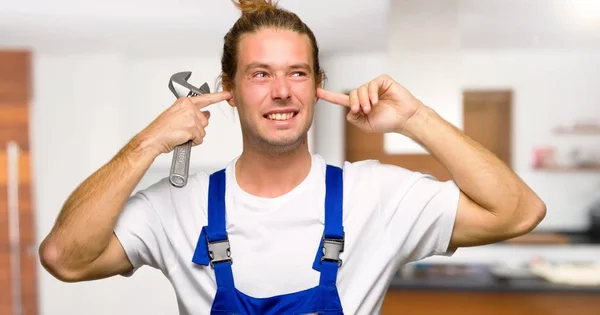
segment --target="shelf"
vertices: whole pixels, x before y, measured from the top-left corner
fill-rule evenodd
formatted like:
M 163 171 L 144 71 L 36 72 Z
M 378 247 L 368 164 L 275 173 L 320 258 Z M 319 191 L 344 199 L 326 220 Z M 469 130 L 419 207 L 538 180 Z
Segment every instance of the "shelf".
M 558 135 L 600 135 L 600 126 L 589 126 L 587 127 L 557 127 L 554 129 L 554 133 Z
M 560 166 L 556 165 L 558 166 L 550 166 L 534 167 L 535 172 L 536 171 L 561 172 L 600 172 L 600 165 L 584 166 Z

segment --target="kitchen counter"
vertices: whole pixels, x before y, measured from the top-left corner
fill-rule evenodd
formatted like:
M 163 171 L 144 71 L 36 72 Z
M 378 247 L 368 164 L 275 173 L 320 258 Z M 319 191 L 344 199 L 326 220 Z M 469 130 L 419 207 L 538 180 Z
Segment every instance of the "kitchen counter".
M 600 244 L 600 237 L 591 233 L 589 230 L 573 231 L 562 231 L 554 230 L 552 231 L 537 231 L 499 243 L 499 244 L 518 245 L 548 245 L 552 246 L 559 245 L 596 245 Z
M 472 315 L 515 315 L 519 314 L 538 315 L 576 314 L 581 315 L 597 315 L 600 308 L 600 287 L 574 286 L 554 284 L 523 272 L 516 278 L 497 277 L 486 264 L 444 265 L 417 264 L 413 271 L 393 279 L 383 303 L 382 315 L 404 314 L 419 315 L 441 314 Z
M 596 245 L 600 244 L 600 238 L 591 234 L 590 232 L 584 231 L 567 231 L 563 232 L 559 231 L 555 233 L 558 233 L 564 235 L 570 238 L 570 244 L 576 245 L 577 244 L 591 244 Z
M 551 283 L 541 278 L 531 275 L 524 275 L 516 278 L 498 277 L 493 274 L 489 266 L 485 265 L 427 265 L 421 266 L 417 264 L 412 275 L 408 276 L 398 276 L 391 281 L 390 289 L 427 290 L 449 290 L 472 291 L 548 292 L 575 293 L 593 293 L 598 294 L 600 300 L 600 286 L 575 286 Z

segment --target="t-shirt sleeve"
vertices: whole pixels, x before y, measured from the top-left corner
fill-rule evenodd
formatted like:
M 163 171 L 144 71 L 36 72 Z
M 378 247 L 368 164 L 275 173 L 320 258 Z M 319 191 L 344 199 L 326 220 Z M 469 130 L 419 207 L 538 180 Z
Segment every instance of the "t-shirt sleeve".
M 133 270 L 122 275 L 127 277 L 132 275 L 142 266 L 147 265 L 160 270 L 167 271 L 169 263 L 167 259 L 172 256 L 168 253 L 171 251 L 164 225 L 164 217 L 171 210 L 163 208 L 166 200 L 163 199 L 170 197 L 168 189 L 161 181 L 148 188 L 137 192 L 128 199 L 113 231 L 123 247 L 128 258 L 133 266 Z
M 399 260 L 406 262 L 419 260 L 434 255 L 453 255 L 454 249 L 448 249 L 454 225 L 458 205 L 459 189 L 453 181 L 440 181 L 430 175 L 412 171 L 393 165 L 388 165 L 377 162 L 374 168 L 376 185 L 379 196 L 379 206 L 389 241 Z

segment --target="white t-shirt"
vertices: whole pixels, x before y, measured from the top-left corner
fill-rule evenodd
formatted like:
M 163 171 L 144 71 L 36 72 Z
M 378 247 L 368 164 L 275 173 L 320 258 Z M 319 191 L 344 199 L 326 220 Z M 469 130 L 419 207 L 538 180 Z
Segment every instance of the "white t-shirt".
M 338 272 L 337 286 L 345 314 L 379 314 L 390 280 L 401 265 L 433 255 L 451 255 L 447 249 L 453 229 L 459 194 L 458 188 L 452 181 L 441 182 L 428 175 L 372 160 L 344 164 L 344 193 L 343 222 L 345 233 L 345 249 L 341 256 L 343 263 Z M 263 198 L 250 195 L 237 185 L 234 168 L 237 157 L 226 166 L 226 225 L 231 247 L 233 274 L 236 288 L 248 295 L 259 298 L 295 292 L 316 286 L 319 282 L 319 272 L 312 268 L 324 227 L 324 211 L 326 163 L 322 157 L 313 154 L 311 171 L 304 181 L 289 193 L 276 198 Z M 201 172 L 190 175 L 187 186 L 180 188 L 173 187 L 164 179 L 131 197 L 118 221 L 115 232 L 135 269 L 127 277 L 144 264 L 160 269 L 173 285 L 177 298 L 180 314 L 209 314 L 216 289 L 214 270 L 209 267 L 193 264 L 192 258 L 201 228 L 207 224 L 207 202 L 209 174 Z

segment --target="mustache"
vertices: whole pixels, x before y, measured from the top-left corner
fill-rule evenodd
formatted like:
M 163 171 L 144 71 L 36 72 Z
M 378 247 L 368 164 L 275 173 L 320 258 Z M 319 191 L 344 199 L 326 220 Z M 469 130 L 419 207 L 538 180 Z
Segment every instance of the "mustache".
M 274 101 L 273 102 L 274 107 L 287 107 L 291 105 L 293 105 L 293 103 L 291 99 L 281 100 L 283 99 L 278 99 Z

